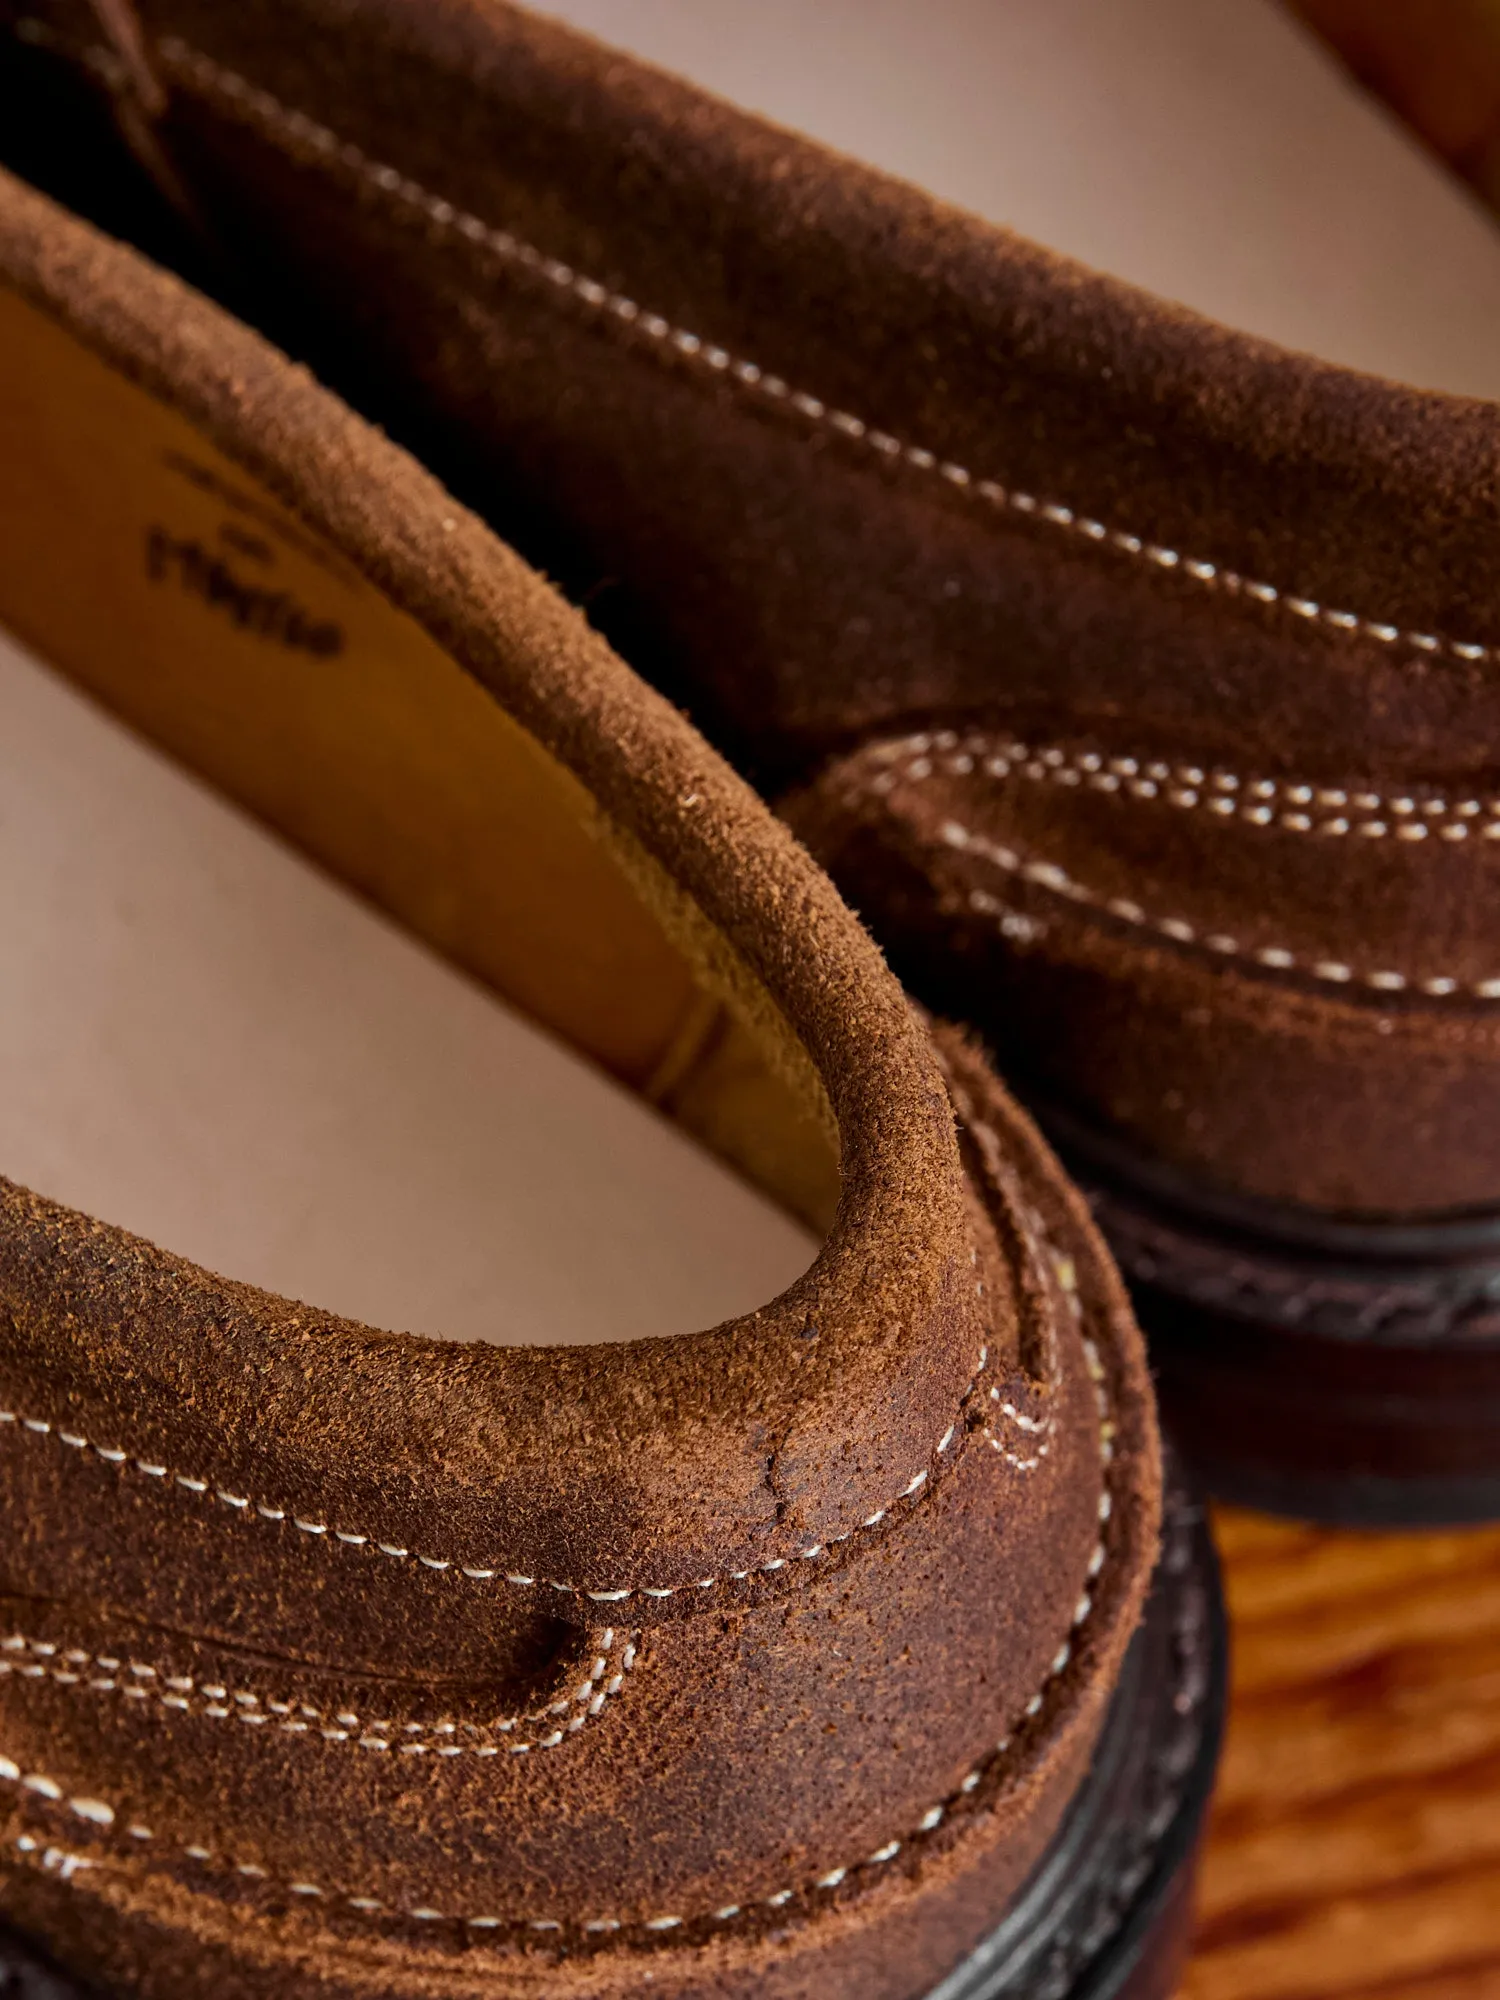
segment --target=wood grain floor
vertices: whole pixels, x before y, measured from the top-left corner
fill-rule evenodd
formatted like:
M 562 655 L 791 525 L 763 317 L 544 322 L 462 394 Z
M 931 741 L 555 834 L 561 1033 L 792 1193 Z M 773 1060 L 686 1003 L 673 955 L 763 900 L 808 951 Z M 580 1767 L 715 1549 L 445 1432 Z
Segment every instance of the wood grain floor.
M 1500 2000 L 1500 1528 L 1406 1536 L 1332 1532 L 1224 1511 L 1216 1517 L 1233 1627 L 1233 1695 L 1228 1742 L 1201 1883 L 1198 1943 L 1180 2000 Z

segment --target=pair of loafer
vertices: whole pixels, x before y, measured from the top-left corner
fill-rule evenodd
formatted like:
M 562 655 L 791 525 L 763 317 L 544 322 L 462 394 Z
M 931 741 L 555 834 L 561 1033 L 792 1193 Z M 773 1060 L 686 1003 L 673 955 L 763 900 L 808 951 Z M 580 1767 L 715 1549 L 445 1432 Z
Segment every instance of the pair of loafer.
M 917 1014 L 816 865 L 695 732 L 431 476 L 230 316 L 18 181 L 5 185 L 6 388 L 18 449 L 1 618 L 112 709 L 493 987 L 643 1088 L 702 1142 L 824 1235 L 816 1264 L 772 1306 L 710 1332 L 612 1349 L 462 1352 L 258 1294 L 19 1189 L 6 1198 L 5 1450 L 17 1648 L 6 1683 L 7 1909 L 75 1969 L 131 1992 L 773 1994 L 974 1992 L 1167 1989 L 1212 1730 L 1212 1612 L 1180 1501 L 1152 1617 L 1126 1660 L 1157 1552 L 1162 1483 L 1146 1369 L 1125 1299 L 1077 1193 L 971 1042 Z M 1483 538 L 1459 509 L 1485 467 L 1493 412 L 1370 382 L 1192 323 L 516 8 L 342 8 L 295 0 L 239 11 L 157 0 L 141 9 L 13 6 L 4 149 L 26 179 L 193 278 L 315 368 L 578 595 L 610 577 L 596 617 L 751 775 L 864 913 L 912 992 L 984 1032 L 1090 1192 L 1151 1322 L 1168 1400 L 1223 1486 L 1328 1512 L 1457 1514 L 1491 1508 L 1492 1004 L 1482 916 L 1490 808 L 1471 752 L 1487 703 Z M 224 625 L 212 588 L 170 600 L 136 576 L 101 610 L 72 586 L 159 510 L 164 452 L 207 475 L 172 485 L 163 564 L 212 536 L 224 489 L 251 494 L 292 587 L 255 669 L 184 689 L 183 654 Z M 578 900 L 541 959 L 499 932 L 477 877 L 504 856 L 454 784 L 437 839 L 375 681 L 495 788 L 526 774 L 525 850 L 568 854 Z M 330 561 L 377 603 L 311 732 L 303 668 L 336 650 Z M 614 946 L 644 1034 L 629 1051 L 568 974 L 583 941 Z M 125 440 L 77 533 L 88 436 Z M 398 801 L 374 834 L 355 807 L 379 783 Z M 457 897 L 429 893 L 435 854 L 457 857 Z

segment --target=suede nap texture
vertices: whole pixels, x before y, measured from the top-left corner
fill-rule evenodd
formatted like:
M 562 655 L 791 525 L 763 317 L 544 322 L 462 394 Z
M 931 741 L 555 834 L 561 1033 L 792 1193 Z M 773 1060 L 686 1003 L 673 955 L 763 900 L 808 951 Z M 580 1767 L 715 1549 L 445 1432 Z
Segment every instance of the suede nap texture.
M 609 1348 L 500 1350 L 380 1333 L 228 1280 L 18 1187 L 0 1186 L 0 1908 L 73 1969 L 154 2000 L 499 1994 L 915 2000 L 993 1922 L 1052 1831 L 1083 1770 L 1154 1559 L 1160 1475 L 1148 1377 L 1123 1293 L 1085 1213 L 1037 1136 L 960 1035 L 928 1031 L 825 876 L 684 720 L 630 674 L 570 608 L 413 462 L 222 311 L 15 180 L 0 176 L 0 280 L 150 395 L 173 408 L 428 633 L 571 771 L 744 966 L 809 1059 L 836 1119 L 844 1187 L 830 1235 L 807 1277 L 755 1315 L 695 1335 Z
M 143 89 L 80 0 L 5 0 L 16 26 L 4 144 L 21 165 L 140 235 L 179 229 L 178 252 L 395 431 L 587 606 L 590 616 L 791 812 L 919 992 L 980 1024 L 1016 1081 L 1141 1149 L 1243 1194 L 1369 1215 L 1431 1213 L 1500 1201 L 1500 962 L 1493 943 L 1500 793 L 1494 557 L 1500 514 L 1500 413 L 1281 352 L 1105 279 L 498 0 L 142 0 L 138 30 L 160 101 L 131 196 L 111 118 L 139 135 Z M 882 754 L 904 759 L 897 783 L 881 788 Z

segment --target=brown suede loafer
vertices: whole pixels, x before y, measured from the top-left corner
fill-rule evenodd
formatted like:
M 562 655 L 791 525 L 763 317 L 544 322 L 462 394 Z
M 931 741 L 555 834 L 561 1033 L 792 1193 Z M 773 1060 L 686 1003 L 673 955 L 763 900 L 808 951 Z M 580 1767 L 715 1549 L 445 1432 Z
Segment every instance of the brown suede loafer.
M 1499 1508 L 1500 982 L 1488 921 L 1500 810 L 1494 765 L 1495 406 L 1412 391 L 1267 346 L 1099 277 L 520 8 L 449 1 L 148 0 L 102 38 L 87 8 L 15 1 L 7 146 L 24 171 L 200 270 L 392 428 L 556 576 L 785 808 L 926 1000 L 977 1023 L 1087 1181 L 1157 1335 L 1167 1397 L 1224 1484 L 1273 1502 L 1357 1515 L 1467 1514 Z
M 1078 1800 L 1109 1792 L 1112 1904 L 1072 1913 L 1074 1958 L 1123 1926 L 1154 1868 L 1175 1896 L 1169 1931 L 1128 1940 L 1147 1994 L 1165 1993 L 1209 1739 L 1204 1595 L 1179 1525 L 1165 1582 L 1176 1609 L 1132 1698 L 1153 1723 L 1100 1732 L 1156 1556 L 1161 1478 L 1148 1377 L 1125 1299 L 1078 1196 L 965 1040 L 926 1028 L 829 882 L 740 780 L 557 596 L 414 463 L 218 308 L 10 177 L 0 180 L 0 620 L 77 686 L 427 942 L 638 1091 L 821 1234 L 813 1267 L 771 1304 L 704 1332 L 604 1346 L 513 1348 L 380 1331 L 233 1280 L 9 1182 L 0 1191 L 0 1619 L 0 1867 L 5 1915 L 75 1973 L 143 1995 L 828 1995 L 915 2000 L 988 1934 L 1027 1897 L 1076 1898 L 1079 1869 L 1045 1870 L 1049 1842 L 1103 1852 Z

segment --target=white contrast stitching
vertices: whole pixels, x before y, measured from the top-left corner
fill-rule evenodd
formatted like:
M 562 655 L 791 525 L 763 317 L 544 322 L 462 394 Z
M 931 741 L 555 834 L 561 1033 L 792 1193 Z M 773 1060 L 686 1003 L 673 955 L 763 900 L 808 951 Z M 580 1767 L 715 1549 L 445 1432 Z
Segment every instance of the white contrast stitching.
M 997 1386 L 990 1387 L 986 1419 L 1002 1419 L 1022 1434 L 1036 1440 L 1029 1452 L 1018 1452 L 985 1426 L 986 1441 L 1011 1467 L 1024 1472 L 1034 1471 L 1049 1454 L 1053 1417 L 1034 1418 L 1018 1409 Z M 1003 1170 L 1004 1148 L 993 1127 L 979 1116 L 977 1109 L 939 1049 L 933 1051 L 957 1115 L 977 1143 L 985 1169 L 1000 1200 L 1006 1202 L 1006 1177 Z M 1066 1297 L 1070 1314 L 1076 1319 L 1079 1313 L 1076 1273 L 1072 1260 L 1059 1255 L 1047 1246 L 1045 1224 L 1036 1212 L 1014 1209 L 1033 1265 L 1049 1264 Z M 1055 1331 L 1049 1324 L 1044 1386 L 1055 1389 L 1059 1370 Z
M 50 1843 L 45 1844 L 26 1834 L 16 1836 L 13 1844 L 20 1853 L 27 1856 L 40 1855 L 39 1865 L 49 1872 L 55 1872 L 65 1881 L 70 1881 L 75 1873 L 92 1868 L 96 1865 L 91 1859 Z
M 598 1636 L 599 1656 L 591 1663 L 585 1681 L 568 1696 L 541 1711 L 518 1714 L 485 1727 L 444 1719 L 429 1723 L 365 1719 L 346 1709 L 331 1713 L 304 1702 L 282 1701 L 110 1655 L 94 1654 L 16 1633 L 0 1641 L 0 1678 L 49 1679 L 63 1686 L 98 1693 L 118 1693 L 123 1700 L 158 1705 L 168 1711 L 236 1722 L 245 1727 L 318 1741 L 352 1744 L 366 1751 L 450 1759 L 463 1755 L 491 1758 L 559 1747 L 572 1738 L 617 1695 L 636 1662 L 641 1633 L 619 1639 L 613 1627 Z M 512 1734 L 519 1725 L 550 1725 L 532 1741 L 521 1741 Z
M 947 847 L 972 855 L 1007 874 L 1134 929 L 1229 960 L 1238 959 L 1263 972 L 1290 972 L 1347 989 L 1364 988 L 1383 994 L 1410 992 L 1430 999 L 1500 1000 L 1500 976 L 1471 981 L 1449 974 L 1420 975 L 1389 968 L 1362 969 L 1330 955 L 1299 953 L 1278 945 L 1251 947 L 1223 931 L 1149 911 L 1131 898 L 1106 895 L 1084 886 L 1055 863 L 1024 855 L 950 818 L 941 823 L 938 836 Z M 955 746 L 946 768 L 952 776 L 969 776 L 974 758 L 954 732 L 937 732 L 872 746 L 865 755 L 883 767 L 866 788 L 887 798 L 901 779 L 920 784 L 934 776 L 934 750 Z M 983 889 L 968 891 L 969 907 L 994 920 L 1005 937 L 1026 941 L 1036 935 L 1036 923 Z M 1165 767 L 1146 766 L 1147 774 L 1129 782 L 1135 796 L 1158 797 L 1161 781 L 1148 773 Z M 1029 760 L 1023 776 L 1066 769 L 1041 756 Z M 1088 770 L 1086 775 L 1127 782 L 1120 770 Z M 1389 800 L 1393 813 L 1411 803 L 1402 795 Z M 895 757 L 912 756 L 904 771 L 891 768 Z M 1093 753 L 1080 753 L 1079 768 Z M 1049 745 L 1058 760 L 1066 754 Z M 1119 766 L 1138 761 L 1119 758 Z
M 1225 960 L 1237 959 L 1263 970 L 1295 973 L 1342 987 L 1363 987 L 1379 993 L 1414 992 L 1425 997 L 1500 1000 L 1500 977 L 1468 982 L 1447 975 L 1419 977 L 1391 969 L 1362 970 L 1342 961 L 1312 959 L 1280 946 L 1250 947 L 1223 933 L 1205 930 L 1180 918 L 1155 915 L 1130 899 L 1103 895 L 1084 886 L 1054 863 L 1027 858 L 949 819 L 940 828 L 940 839 L 954 850 L 970 854 L 1011 875 L 1081 907 L 1096 910 L 1128 928 L 1146 932 L 1174 943 L 1204 949 Z M 971 890 L 967 899 L 975 912 L 999 919 L 1003 927 L 1014 913 L 985 890 Z
M 473 1581 L 500 1582 L 515 1588 L 543 1588 L 601 1603 L 623 1602 L 637 1595 L 659 1600 L 690 1590 L 700 1590 L 790 1568 L 795 1562 L 816 1560 L 855 1536 L 880 1526 L 897 1506 L 920 1493 L 929 1484 L 929 1469 L 916 1470 L 892 1500 L 840 1533 L 825 1536 L 821 1542 L 729 1573 L 671 1586 L 634 1584 L 599 1589 L 435 1556 L 296 1514 L 289 1508 L 267 1504 L 226 1489 L 205 1478 L 173 1472 L 167 1465 L 137 1457 L 118 1447 L 104 1447 L 75 1432 L 66 1431 L 47 1421 L 0 1407 L 0 1427 L 51 1437 L 64 1446 L 89 1453 L 117 1469 L 128 1469 L 194 1495 L 213 1499 L 250 1520 L 291 1525 L 302 1533 L 347 1547 L 364 1547 L 394 1560 L 411 1560 L 434 1571 L 450 1571 Z M 933 1458 L 941 1460 L 961 1434 L 959 1420 L 989 1361 L 988 1345 L 981 1347 L 974 1370 L 958 1400 L 957 1413 L 933 1448 Z
M 1451 799 L 1410 786 L 1394 793 L 1363 784 L 1328 786 L 1303 779 L 1252 778 L 1219 768 L 1021 742 L 1013 737 L 935 730 L 870 746 L 869 757 L 884 766 L 909 757 L 903 777 L 916 782 L 942 774 L 964 777 L 976 772 L 1000 780 L 1015 777 L 1165 804 L 1182 811 L 1206 811 L 1218 819 L 1324 837 L 1390 838 L 1415 843 L 1431 837 L 1454 843 L 1470 839 L 1500 840 L 1500 796 Z M 871 782 L 871 789 L 882 795 L 890 790 L 896 775 L 888 770 Z
M 556 1934 L 572 1928 L 593 1937 L 636 1929 L 659 1935 L 695 1922 L 725 1925 L 760 1908 L 780 1909 L 796 1897 L 834 1892 L 852 1876 L 889 1864 L 910 1844 L 936 1831 L 1013 1745 L 1016 1733 L 1041 1712 L 1050 1689 L 1072 1660 L 1080 1632 L 1095 1609 L 1098 1582 L 1108 1562 L 1107 1528 L 1113 1513 L 1111 1483 L 1116 1431 L 1109 1400 L 1106 1374 L 1096 1344 L 1084 1330 L 1076 1283 L 1062 1285 L 1095 1392 L 1100 1457 L 1104 1475 L 1098 1510 L 1098 1534 L 1086 1572 L 1086 1583 L 1072 1611 L 1068 1635 L 1055 1653 L 1038 1688 L 1024 1706 L 1016 1726 L 970 1769 L 954 1790 L 923 1812 L 912 1832 L 887 1841 L 865 1857 L 749 1903 L 730 1902 L 696 1917 L 665 1913 L 635 1923 L 613 1918 L 561 1921 L 552 1917 L 518 1918 L 441 1911 L 425 1903 L 394 1909 L 375 1896 L 328 1889 L 304 1877 L 282 1882 L 287 1893 L 336 1905 L 363 1917 L 388 1917 L 423 1922 L 455 1922 L 481 1934 L 501 1930 Z M 117 1809 L 91 1796 L 69 1796 L 56 1780 L 37 1772 L 24 1772 L 15 1760 L 0 1753 L 0 1779 L 64 1808 L 102 1830 L 118 1826 Z M 195 1844 L 174 1851 L 197 1863 L 220 1862 L 248 1881 L 271 1881 L 271 1873 L 259 1864 L 216 1855 L 208 1846 Z M 151 1829 L 138 1823 L 124 1826 L 125 1835 L 144 1845 L 157 1839 Z M 1045 1244 L 1055 1268 L 1072 1265 Z
M 158 43 L 159 56 L 176 73 L 261 123 L 335 162 L 436 227 L 535 275 L 588 308 L 631 327 L 658 353 L 679 359 L 872 451 L 882 462 L 902 464 L 1003 511 L 1058 530 L 1096 547 L 1106 547 L 1152 568 L 1269 607 L 1337 632 L 1473 664 L 1493 661 L 1500 647 L 1393 624 L 1328 605 L 1137 535 L 1068 506 L 982 476 L 926 447 L 909 442 L 784 380 L 702 336 L 640 306 L 636 301 L 428 189 L 173 35 Z

